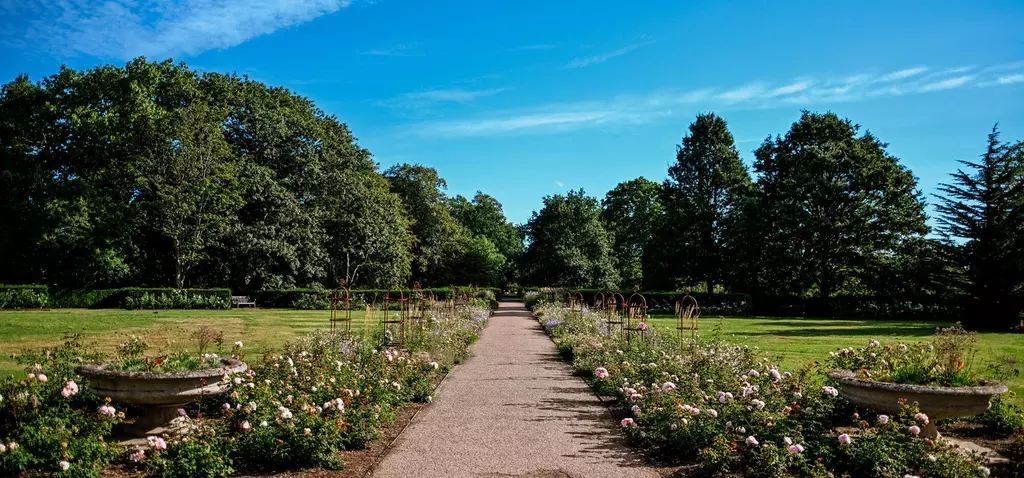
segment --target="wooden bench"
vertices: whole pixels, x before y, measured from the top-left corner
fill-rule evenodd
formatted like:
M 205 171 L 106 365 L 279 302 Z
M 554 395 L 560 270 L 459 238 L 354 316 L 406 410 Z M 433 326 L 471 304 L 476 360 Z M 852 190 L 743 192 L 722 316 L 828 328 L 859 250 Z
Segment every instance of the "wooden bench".
M 254 308 L 256 307 L 256 302 L 248 296 L 231 296 L 231 302 L 233 307 L 237 307 L 248 306 Z

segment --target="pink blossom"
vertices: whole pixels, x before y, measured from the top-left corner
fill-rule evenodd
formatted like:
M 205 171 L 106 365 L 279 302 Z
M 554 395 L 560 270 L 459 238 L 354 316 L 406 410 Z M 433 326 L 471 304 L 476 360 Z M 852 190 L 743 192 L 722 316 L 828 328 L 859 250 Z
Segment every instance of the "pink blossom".
M 677 430 L 678 426 L 676 423 L 672 423 L 670 426 L 670 430 L 674 431 Z
M 789 437 L 784 437 L 784 439 L 783 440 L 786 445 L 792 445 L 793 443 L 791 438 Z
M 888 423 L 889 421 L 889 417 L 890 416 L 882 414 L 884 415 L 879 415 L 878 418 L 879 423 L 884 425 Z
M 98 412 L 100 415 L 111 416 L 116 416 L 116 411 L 114 407 L 107 405 L 103 405 L 98 408 Z
M 833 397 L 838 395 L 838 390 L 834 387 L 828 386 L 824 386 L 822 389 L 823 393 L 827 395 L 833 396 Z
M 662 385 L 662 389 L 667 392 L 672 391 L 676 389 L 676 385 L 674 383 L 670 382 L 666 382 Z
M 73 381 L 68 381 L 62 389 L 61 394 L 64 398 L 68 398 L 75 395 L 79 392 L 79 388 L 77 384 Z M 40 380 L 41 382 L 45 382 L 45 380 Z M 40 375 L 41 378 L 46 376 Z
M 633 405 L 631 408 L 631 412 L 635 415 L 639 415 L 641 412 L 641 408 L 637 405 Z
M 917 425 L 913 425 L 908 428 L 908 430 L 912 435 L 917 436 L 921 431 L 920 427 L 917 426 Z
M 788 448 L 788 453 L 791 454 L 797 454 L 801 452 L 802 451 L 800 446 L 798 445 L 790 445 Z
M 839 435 L 838 439 L 841 444 L 850 444 L 852 443 L 852 439 L 849 435 L 844 433 L 844 434 Z
M 634 422 L 632 418 L 624 418 L 620 423 L 623 428 L 627 428 L 633 426 Z
M 150 436 L 146 438 L 150 447 L 159 450 L 166 449 L 167 447 L 166 441 L 162 438 L 157 436 Z
M 760 376 L 760 374 L 757 370 L 753 370 L 753 369 L 748 372 L 748 376 L 752 377 L 756 377 Z
M 70 463 L 67 461 L 59 461 L 59 466 L 62 471 L 67 471 L 70 467 Z
M 222 404 L 222 409 L 226 412 L 231 410 L 231 405 L 228 403 L 226 402 Z
M 915 420 L 922 423 L 923 424 L 928 424 L 929 422 L 929 418 L 926 414 L 922 413 L 917 413 L 915 416 Z
M 690 411 L 691 415 L 693 415 L 695 416 L 700 414 L 700 409 L 696 407 L 692 407 Z
M 7 451 L 7 446 L 2 443 L 0 443 L 0 453 L 3 453 Z
M 184 408 L 179 408 L 177 411 L 178 415 L 182 417 L 188 418 L 188 415 Z
M 683 418 L 680 420 L 680 424 L 685 427 L 686 426 L 688 425 L 688 420 L 685 418 Z
M 755 446 L 759 444 L 758 440 L 753 436 L 748 436 L 745 441 L 746 444 L 751 446 Z
M 37 375 L 36 378 L 40 383 L 44 383 L 48 381 L 48 380 L 47 376 L 41 373 Z M 67 462 L 63 462 L 61 463 L 65 463 Z
M 777 369 L 770 369 L 769 374 L 773 380 L 774 381 L 778 382 L 782 379 L 781 375 Z
M 141 462 L 144 458 L 146 452 L 142 449 L 139 449 L 129 454 L 129 460 L 135 463 Z
M 240 429 L 243 431 L 248 431 L 252 428 L 251 427 L 250 423 L 246 420 L 245 420 L 240 423 Z
M 594 375 L 599 378 L 603 379 L 608 377 L 609 373 L 606 368 L 602 367 L 599 367 L 595 369 Z
M 708 409 L 707 412 L 708 415 L 712 417 L 716 417 L 718 416 L 718 412 L 716 410 L 712 409 Z
M 870 340 L 868 344 L 869 347 L 878 347 L 880 344 L 881 343 L 877 340 Z

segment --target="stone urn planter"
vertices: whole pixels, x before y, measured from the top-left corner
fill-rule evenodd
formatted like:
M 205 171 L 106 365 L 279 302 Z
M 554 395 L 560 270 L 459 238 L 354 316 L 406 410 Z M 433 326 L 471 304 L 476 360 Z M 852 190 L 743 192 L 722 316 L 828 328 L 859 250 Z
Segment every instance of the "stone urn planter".
M 131 425 L 126 424 L 123 433 L 135 437 L 141 437 L 164 434 L 169 424 L 177 415 L 177 409 L 199 398 L 223 394 L 231 388 L 230 382 L 224 380 L 224 376 L 247 371 L 247 365 L 235 358 L 221 359 L 221 366 L 202 370 L 174 372 L 153 372 L 149 371 L 129 372 L 108 369 L 110 363 L 97 363 L 82 365 L 76 372 L 88 379 L 91 390 L 99 397 L 109 397 L 114 401 L 141 406 L 141 411 Z
M 851 370 L 833 370 L 827 375 L 841 384 L 840 394 L 855 405 L 884 413 L 895 414 L 901 410 L 900 399 L 905 399 L 907 403 L 917 402 L 920 411 L 929 417 L 929 423 L 923 426 L 920 436 L 934 439 L 939 437 L 934 420 L 951 418 L 970 417 L 984 412 L 989 409 L 992 396 L 1007 392 L 1008 388 L 1004 385 L 996 383 L 969 387 L 951 387 L 912 385 L 882 382 L 860 379 Z

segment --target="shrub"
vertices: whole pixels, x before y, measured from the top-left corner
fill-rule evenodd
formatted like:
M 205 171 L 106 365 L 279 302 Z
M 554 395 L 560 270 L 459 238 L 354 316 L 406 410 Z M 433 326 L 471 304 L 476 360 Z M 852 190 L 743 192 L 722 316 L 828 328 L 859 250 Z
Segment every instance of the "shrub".
M 326 296 L 319 294 L 301 294 L 297 300 L 292 304 L 292 308 L 306 310 L 325 310 L 331 308 L 331 300 Z
M 230 300 L 231 294 L 230 289 L 122 289 L 120 293 L 124 294 L 123 306 L 127 309 L 228 309 L 232 306 Z
M 1014 404 L 1009 402 L 1009 397 L 1002 395 L 997 395 L 992 398 L 991 403 L 991 407 L 984 413 L 971 418 L 970 421 L 981 425 L 988 434 L 1005 437 L 1020 433 L 1024 435 L 1024 410 Z
M 828 382 L 814 363 L 798 370 L 782 370 L 766 355 L 749 347 L 716 340 L 690 339 L 635 333 L 629 340 L 620 333 L 607 334 L 608 318 L 598 311 L 568 311 L 562 305 L 539 305 L 536 310 L 539 320 L 578 373 L 592 379 L 592 385 L 600 395 L 615 397 L 623 428 L 631 444 L 669 461 L 697 461 L 706 473 L 769 477 L 794 476 L 834 476 L 881 477 L 912 475 L 954 477 L 984 476 L 976 458 L 964 456 L 944 445 L 916 436 L 907 428 L 917 423 L 916 409 L 910 405 L 897 417 L 862 419 Z M 841 426 L 858 430 L 853 438 L 835 430 Z
M 31 288 L 10 288 L 12 289 L 0 290 L 0 309 L 32 309 L 45 308 L 49 306 L 49 297 L 46 292 Z

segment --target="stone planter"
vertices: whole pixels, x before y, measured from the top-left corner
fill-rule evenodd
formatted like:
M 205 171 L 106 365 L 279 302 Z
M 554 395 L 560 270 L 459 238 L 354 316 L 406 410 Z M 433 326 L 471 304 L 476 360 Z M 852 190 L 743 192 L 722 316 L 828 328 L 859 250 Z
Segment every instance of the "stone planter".
M 224 376 L 247 371 L 247 365 L 238 359 L 221 359 L 222 367 L 193 371 L 171 372 L 126 372 L 107 369 L 109 363 L 86 364 L 76 369 L 78 373 L 89 380 L 90 389 L 99 397 L 108 397 L 114 401 L 141 406 L 141 411 L 132 424 L 126 426 L 123 432 L 131 436 L 140 437 L 163 434 L 171 420 L 177 416 L 177 409 L 199 398 L 222 394 L 231 389 L 230 382 L 223 380 Z
M 899 384 L 859 379 L 851 370 L 833 370 L 827 375 L 841 384 L 840 394 L 855 405 L 871 409 L 881 413 L 895 414 L 902 410 L 898 400 L 903 399 L 908 403 L 917 402 L 919 409 L 930 418 L 929 423 L 922 427 L 921 437 L 937 439 L 939 435 L 934 420 L 974 416 L 989 410 L 991 396 L 1005 393 L 1008 389 L 1004 384 L 992 384 L 970 387 L 948 387 Z

